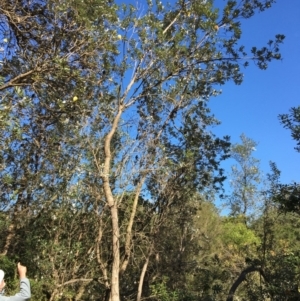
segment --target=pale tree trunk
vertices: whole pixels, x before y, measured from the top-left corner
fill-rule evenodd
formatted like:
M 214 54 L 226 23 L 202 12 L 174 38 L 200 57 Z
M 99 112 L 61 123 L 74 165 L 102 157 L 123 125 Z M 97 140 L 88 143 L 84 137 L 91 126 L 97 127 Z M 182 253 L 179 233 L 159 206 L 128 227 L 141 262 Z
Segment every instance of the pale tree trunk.
M 112 273 L 111 280 L 111 301 L 119 301 L 119 277 L 120 261 L 119 240 L 119 230 L 118 217 L 118 213 L 117 204 L 115 204 L 110 208 L 111 210 L 112 226 L 112 232 L 113 238 L 112 236 L 113 249 L 112 247 L 113 255 Z
M 103 166 L 100 166 L 95 158 L 95 163 L 99 171 L 100 171 L 103 182 L 104 193 L 108 207 L 110 208 L 112 224 L 112 249 L 113 255 L 111 279 L 111 288 L 110 301 L 120 301 L 119 290 L 119 281 L 120 261 L 119 238 L 118 206 L 113 196 L 109 180 L 111 159 L 111 141 L 117 129 L 119 121 L 124 108 L 120 103 L 118 111 L 113 122 L 112 127 L 110 131 L 107 135 L 105 139 L 104 148 L 105 158 Z
M 130 257 L 131 250 L 132 230 L 133 225 L 135 216 L 136 214 L 138 203 L 138 199 L 139 199 L 142 187 L 145 180 L 145 175 L 138 184 L 136 189 L 134 201 L 132 206 L 131 213 L 126 232 L 125 249 L 125 255 L 123 263 L 120 271 L 121 275 L 126 270 Z
M 139 281 L 137 297 L 137 301 L 141 301 L 142 291 L 145 275 L 147 270 L 150 258 L 150 257 L 152 254 L 153 246 L 153 242 L 152 244 L 149 251 L 148 255 L 142 269 Z
M 75 301 L 80 301 L 84 293 L 86 284 L 82 284 L 80 287 L 78 292 L 75 297 Z
M 58 290 L 55 288 L 51 294 L 51 296 L 49 300 L 50 301 L 54 301 L 55 300 L 58 293 Z

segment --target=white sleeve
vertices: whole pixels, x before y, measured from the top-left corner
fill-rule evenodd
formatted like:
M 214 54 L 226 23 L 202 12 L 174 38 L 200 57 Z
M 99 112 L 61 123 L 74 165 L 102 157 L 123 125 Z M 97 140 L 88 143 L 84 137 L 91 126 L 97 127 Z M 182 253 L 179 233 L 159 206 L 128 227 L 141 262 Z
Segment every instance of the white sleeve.
M 31 292 L 30 283 L 28 278 L 22 278 L 20 281 L 20 292 L 13 296 L 4 296 L 0 295 L 0 301 L 24 301 L 29 300 L 31 296 Z

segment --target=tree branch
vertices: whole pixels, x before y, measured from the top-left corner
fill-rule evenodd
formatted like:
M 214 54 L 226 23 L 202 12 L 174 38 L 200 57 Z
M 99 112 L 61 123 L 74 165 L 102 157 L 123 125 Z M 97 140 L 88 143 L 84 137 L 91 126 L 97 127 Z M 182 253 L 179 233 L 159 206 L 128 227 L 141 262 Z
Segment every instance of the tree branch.
M 0 87 L 0 91 L 1 91 L 7 88 L 18 85 L 18 86 L 23 85 L 28 85 L 24 83 L 16 83 L 17 81 L 26 77 L 34 72 L 36 70 L 31 70 L 29 71 L 24 73 L 17 76 L 1 86 Z
M 78 282 L 90 282 L 94 280 L 93 278 L 87 278 L 89 279 L 84 278 L 81 278 L 77 279 L 73 279 L 65 282 L 57 286 L 58 287 L 60 287 L 64 286 Z
M 258 266 L 250 266 L 243 270 L 239 276 L 233 284 L 230 289 L 227 297 L 226 301 L 233 301 L 233 299 L 235 292 L 239 286 L 246 278 L 247 274 L 254 272 L 259 272 L 263 277 L 265 280 L 265 276 L 262 267 Z

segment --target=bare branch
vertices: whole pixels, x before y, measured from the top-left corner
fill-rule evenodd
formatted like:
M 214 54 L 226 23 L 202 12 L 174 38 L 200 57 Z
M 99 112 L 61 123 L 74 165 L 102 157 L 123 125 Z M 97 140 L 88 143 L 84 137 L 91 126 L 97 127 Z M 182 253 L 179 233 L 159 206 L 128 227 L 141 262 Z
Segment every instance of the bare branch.
M 17 76 L 1 86 L 0 87 L 0 91 L 1 91 L 7 88 L 15 86 L 20 86 L 31 85 L 28 83 L 18 83 L 18 81 L 27 77 L 31 74 L 35 72 L 35 70 L 31 70 Z

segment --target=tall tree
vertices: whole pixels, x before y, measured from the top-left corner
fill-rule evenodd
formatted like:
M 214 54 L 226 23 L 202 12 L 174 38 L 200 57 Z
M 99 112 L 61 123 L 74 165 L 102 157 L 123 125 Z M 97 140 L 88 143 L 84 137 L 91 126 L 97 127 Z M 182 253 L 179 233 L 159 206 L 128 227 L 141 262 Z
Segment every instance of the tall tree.
M 252 154 L 256 149 L 257 143 L 253 140 L 249 138 L 243 134 L 240 136 L 241 140 L 241 144 L 238 143 L 231 146 L 231 157 L 236 161 L 238 165 L 233 165 L 231 169 L 232 169 L 230 184 L 232 188 L 232 193 L 229 197 L 229 202 L 231 209 L 231 214 L 236 216 L 241 215 L 245 216 L 250 215 L 258 204 L 260 199 L 259 190 L 258 186 L 261 181 L 261 177 L 259 167 L 259 160 L 253 157 Z
M 147 270 L 147 261 L 150 257 L 155 236 L 172 206 L 201 191 L 202 195 L 207 195 L 218 188 L 224 177 L 218 163 L 229 155 L 229 137 L 217 138 L 209 130 L 217 121 L 206 106 L 210 97 L 218 95 L 216 87 L 232 80 L 239 85 L 242 81 L 241 64 L 246 65 L 251 59 L 263 70 L 272 59 L 280 59 L 279 46 L 285 36 L 279 35 L 265 47 L 259 49 L 252 47 L 250 57 L 238 42 L 241 37 L 241 19 L 252 17 L 254 13 L 269 8 L 274 1 L 227 1 L 222 12 L 213 7 L 213 1 L 178 1 L 172 4 L 150 1 L 142 8 L 127 5 L 117 6 L 113 3 L 94 0 L 94 4 L 99 14 L 89 13 L 90 1 L 83 6 L 80 1 L 5 2 L 5 8 L 0 11 L 4 26 L 10 34 L 5 39 L 14 42 L 7 47 L 1 68 L 1 99 L 7 124 L 4 129 L 3 152 L 1 183 L 5 187 L 7 204 L 12 205 L 11 198 L 17 196 L 16 205 L 20 205 L 28 195 L 29 201 L 38 205 L 30 213 L 32 217 L 43 204 L 42 198 L 61 204 L 75 182 L 84 183 L 85 200 L 90 200 L 89 209 L 98 213 L 97 235 L 94 239 L 94 246 L 97 256 L 96 261 L 103 276 L 108 298 L 112 301 L 120 301 L 120 278 L 125 279 L 128 266 L 133 265 L 136 259 L 133 238 L 142 196 L 148 199 L 151 208 L 149 218 L 151 226 L 144 244 L 144 269 L 138 269 L 141 275 Z M 104 233 L 112 240 L 109 248 L 101 248 L 104 242 L 103 227 L 111 222 L 111 230 Z M 138 297 L 142 295 L 143 281 L 141 276 Z M 125 206 L 126 218 L 121 219 L 120 213 Z M 32 185 L 23 185 L 24 180 L 32 179 Z M 14 212 L 20 212 L 19 207 L 13 206 Z M 32 148 L 33 153 L 23 152 Z

